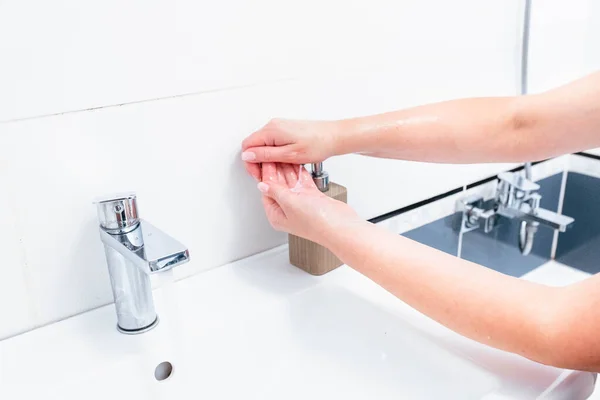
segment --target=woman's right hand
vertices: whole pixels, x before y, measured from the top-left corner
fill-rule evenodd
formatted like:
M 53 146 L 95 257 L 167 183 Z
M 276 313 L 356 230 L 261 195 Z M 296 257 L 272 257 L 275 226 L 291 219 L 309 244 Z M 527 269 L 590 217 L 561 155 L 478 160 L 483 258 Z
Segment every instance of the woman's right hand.
M 262 163 L 262 179 L 257 188 L 263 193 L 263 205 L 268 219 L 274 229 L 302 237 L 327 247 L 329 241 L 336 236 L 336 232 L 344 231 L 351 227 L 360 226 L 367 224 L 348 204 L 329 197 L 319 191 L 312 179 L 311 174 L 302 167 L 294 164 L 274 163 Z
M 267 162 L 279 162 L 291 164 L 302 164 L 322 161 L 336 154 L 339 131 L 337 123 L 333 121 L 312 121 L 277 119 L 273 119 L 262 128 L 252 134 L 242 142 L 242 159 L 245 163 L 246 170 L 258 181 L 262 180 L 261 175 L 260 163 Z

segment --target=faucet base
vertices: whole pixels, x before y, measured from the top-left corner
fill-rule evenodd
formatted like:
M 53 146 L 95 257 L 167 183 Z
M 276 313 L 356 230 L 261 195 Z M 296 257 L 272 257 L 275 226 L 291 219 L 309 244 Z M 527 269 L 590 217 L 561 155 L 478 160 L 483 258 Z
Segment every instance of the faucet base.
M 153 323 L 143 328 L 132 330 L 125 329 L 121 327 L 117 324 L 117 330 L 121 333 L 130 335 L 134 335 L 144 333 L 149 331 L 153 329 L 159 324 L 159 320 L 158 315 Z

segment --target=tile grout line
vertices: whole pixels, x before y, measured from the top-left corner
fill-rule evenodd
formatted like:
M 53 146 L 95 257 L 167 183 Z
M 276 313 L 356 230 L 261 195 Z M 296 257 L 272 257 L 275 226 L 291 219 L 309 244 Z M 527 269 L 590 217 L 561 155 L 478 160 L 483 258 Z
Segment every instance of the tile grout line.
M 456 257 L 458 258 L 462 258 L 462 251 L 463 237 L 464 233 L 462 227 L 462 219 L 461 222 L 461 226 L 459 232 L 458 238 L 457 249 Z M 467 189 L 467 185 L 464 185 L 461 193 L 465 193 Z
M 296 81 L 300 78 L 294 77 L 288 77 L 274 80 L 260 81 L 246 84 L 229 86 L 218 88 L 202 90 L 172 95 L 139 100 L 126 101 L 121 103 L 101 105 L 80 109 L 74 109 L 65 111 L 21 117 L 4 120 L 0 120 L 0 125 L 20 122 L 32 120 L 49 118 L 59 116 L 100 110 L 114 108 L 131 105 L 148 103 L 158 101 L 182 98 L 237 90 L 246 89 L 267 85 Z
M 564 199 L 566 192 L 566 188 L 568 176 L 569 166 L 569 162 L 570 156 L 566 164 L 562 174 L 561 185 L 560 189 L 559 200 L 557 208 L 557 213 L 562 214 L 562 211 L 564 203 Z M 559 237 L 559 233 L 558 230 L 554 230 L 550 258 L 555 261 Z

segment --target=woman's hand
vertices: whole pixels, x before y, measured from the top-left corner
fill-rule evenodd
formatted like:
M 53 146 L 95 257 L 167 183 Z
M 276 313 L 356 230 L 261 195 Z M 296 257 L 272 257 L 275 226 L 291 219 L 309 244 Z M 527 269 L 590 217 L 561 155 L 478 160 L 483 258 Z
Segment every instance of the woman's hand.
M 262 163 L 262 181 L 258 184 L 258 188 L 263 194 L 263 203 L 266 214 L 271 224 L 275 229 L 296 235 L 327 246 L 327 238 L 338 229 L 363 222 L 351 207 L 344 203 L 333 199 L 320 192 L 315 185 L 310 174 L 300 165 L 276 163 Z
M 259 163 L 274 162 L 301 164 L 315 162 L 320 162 L 336 154 L 337 139 L 339 130 L 336 123 L 332 121 L 310 121 L 274 119 L 245 139 L 242 144 L 242 159 L 248 172 L 257 180 L 261 180 Z

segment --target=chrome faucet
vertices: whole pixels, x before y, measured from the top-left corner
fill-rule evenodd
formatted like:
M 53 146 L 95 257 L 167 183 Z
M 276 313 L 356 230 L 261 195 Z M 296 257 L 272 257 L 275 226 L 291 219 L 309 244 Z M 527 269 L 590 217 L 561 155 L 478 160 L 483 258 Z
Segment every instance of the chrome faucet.
M 544 225 L 561 232 L 565 232 L 573 223 L 574 219 L 540 207 L 541 196 L 538 192 L 540 188 L 538 184 L 516 173 L 506 172 L 498 175 L 499 181 L 495 197 L 491 205 L 486 206 L 482 196 L 474 195 L 458 200 L 456 210 L 463 213 L 461 229 L 466 232 L 482 227 L 485 233 L 491 232 L 497 223 L 498 217 L 515 218 L 522 221 L 521 230 L 519 236 L 519 244 L 523 254 L 528 254 L 531 250 L 534 235 L 539 224 Z
M 138 217 L 137 201 L 135 193 L 100 198 L 95 201 L 99 220 L 101 241 L 104 245 L 118 320 L 117 328 L 120 332 L 128 334 L 139 334 L 154 328 L 158 323 L 158 317 L 155 310 L 152 294 L 150 275 L 156 273 L 169 270 L 174 267 L 189 261 L 189 253 L 187 248 L 176 240 Z
M 542 195 L 536 192 L 540 189 L 539 185 L 515 173 L 506 172 L 498 175 L 499 181 L 497 200 L 497 213 L 509 218 L 517 218 L 523 221 L 536 222 L 547 226 L 560 232 L 565 232 L 567 228 L 574 222 L 573 218 L 566 216 L 544 209 L 539 206 Z

